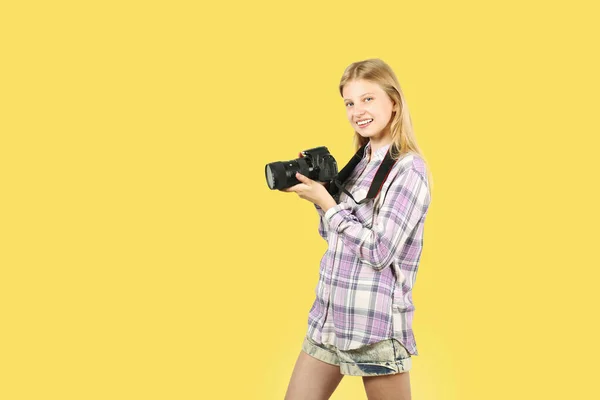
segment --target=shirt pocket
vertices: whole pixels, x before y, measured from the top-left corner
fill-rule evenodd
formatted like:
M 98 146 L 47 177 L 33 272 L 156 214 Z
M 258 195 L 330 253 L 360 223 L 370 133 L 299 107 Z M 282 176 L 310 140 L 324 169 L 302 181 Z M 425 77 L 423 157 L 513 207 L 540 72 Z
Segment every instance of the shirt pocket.
M 355 203 L 354 208 L 354 214 L 361 223 L 367 228 L 371 228 L 373 224 L 374 205 L 374 201 L 375 200 L 371 199 L 361 204 Z M 353 198 L 358 202 L 364 199 L 368 193 L 368 188 L 359 187 L 351 191 Z

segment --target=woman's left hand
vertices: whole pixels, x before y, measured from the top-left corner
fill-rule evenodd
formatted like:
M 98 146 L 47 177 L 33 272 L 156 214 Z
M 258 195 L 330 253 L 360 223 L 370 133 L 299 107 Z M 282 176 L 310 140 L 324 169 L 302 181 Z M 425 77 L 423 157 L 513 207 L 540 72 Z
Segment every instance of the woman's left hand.
M 330 203 L 336 204 L 334 199 L 321 182 L 315 181 L 297 172 L 296 177 L 301 183 L 285 189 L 280 190 L 284 192 L 296 192 L 300 198 L 308 200 L 324 209 L 327 203 L 332 204 Z

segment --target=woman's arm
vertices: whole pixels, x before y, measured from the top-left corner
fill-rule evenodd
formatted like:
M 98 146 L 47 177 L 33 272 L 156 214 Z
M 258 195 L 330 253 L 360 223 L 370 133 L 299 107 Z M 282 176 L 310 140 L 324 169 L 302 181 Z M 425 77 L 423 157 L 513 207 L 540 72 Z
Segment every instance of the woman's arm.
M 397 251 L 401 249 L 415 227 L 427 211 L 430 200 L 428 189 L 424 176 L 412 167 L 398 175 L 391 184 L 377 217 L 372 228 L 366 228 L 352 213 L 352 207 L 346 203 L 341 203 L 331 208 L 324 214 L 323 218 L 329 229 L 337 232 L 346 246 L 352 251 L 366 264 L 377 270 L 381 269 L 390 264 Z
M 324 219 L 324 215 L 326 211 L 337 204 L 334 199 L 329 199 L 332 203 L 326 203 L 322 204 L 322 207 L 316 203 L 313 203 L 320 217 L 319 229 L 319 233 L 323 239 L 328 240 L 328 233 L 329 231 L 328 226 L 328 222 Z M 329 187 L 329 182 L 317 182 L 323 185 L 327 190 Z
M 315 207 L 319 215 L 320 220 L 318 230 L 321 237 L 327 241 L 328 237 L 328 232 L 329 230 L 327 221 L 324 220 L 324 216 L 325 212 L 321 207 L 316 204 L 314 204 Z

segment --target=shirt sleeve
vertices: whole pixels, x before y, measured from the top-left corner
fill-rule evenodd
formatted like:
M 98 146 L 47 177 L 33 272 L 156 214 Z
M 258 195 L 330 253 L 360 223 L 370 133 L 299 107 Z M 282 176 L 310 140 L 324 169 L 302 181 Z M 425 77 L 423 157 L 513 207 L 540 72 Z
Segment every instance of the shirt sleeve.
M 325 212 L 322 208 L 317 205 L 313 203 L 319 215 L 320 220 L 318 230 L 321 237 L 327 241 L 328 235 L 328 223 L 325 219 L 324 216 Z
M 372 228 L 365 227 L 353 213 L 353 208 L 350 204 L 343 202 L 329 209 L 324 215 L 324 219 L 329 225 L 329 229 L 337 232 L 344 243 L 361 261 L 379 271 L 391 263 L 397 252 L 401 250 L 415 227 L 427 211 L 430 199 L 428 188 L 424 179 L 418 171 L 413 168 L 409 168 L 394 179 L 389 189 Z

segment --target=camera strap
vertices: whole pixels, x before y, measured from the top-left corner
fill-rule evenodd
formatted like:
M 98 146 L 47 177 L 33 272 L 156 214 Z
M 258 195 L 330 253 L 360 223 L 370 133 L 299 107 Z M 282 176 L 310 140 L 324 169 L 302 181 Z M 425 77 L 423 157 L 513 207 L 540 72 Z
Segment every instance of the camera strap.
M 349 191 L 344 188 L 344 182 L 348 179 L 355 168 L 363 158 L 367 144 L 366 144 L 361 147 L 342 170 L 335 177 L 328 186 L 328 190 L 337 203 L 339 200 L 340 190 L 347 194 L 356 204 L 362 204 L 376 197 L 380 191 L 391 170 L 397 161 L 392 158 L 391 154 L 392 146 L 390 145 L 385 157 L 380 166 L 379 166 L 366 197 L 360 201 L 357 202 Z

